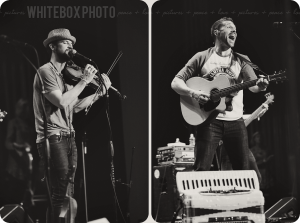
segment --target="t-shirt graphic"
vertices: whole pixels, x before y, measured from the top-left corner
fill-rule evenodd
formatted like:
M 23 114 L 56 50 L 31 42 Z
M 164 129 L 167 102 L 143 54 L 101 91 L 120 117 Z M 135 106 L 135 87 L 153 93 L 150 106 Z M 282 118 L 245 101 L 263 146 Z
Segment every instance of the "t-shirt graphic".
M 212 54 L 203 66 L 201 70 L 201 76 L 206 79 L 210 81 L 217 77 L 221 75 L 225 75 L 229 80 L 231 85 L 234 85 L 241 82 L 241 78 L 240 80 L 239 76 L 241 69 L 240 64 L 236 61 L 235 57 L 231 54 L 225 57 L 221 57 L 214 52 Z M 226 105 L 226 110 L 225 114 L 221 113 L 218 115 L 217 119 L 224 120 L 235 120 L 242 117 L 243 111 L 243 91 L 240 91 L 235 94 L 229 95 L 227 96 L 225 101 Z

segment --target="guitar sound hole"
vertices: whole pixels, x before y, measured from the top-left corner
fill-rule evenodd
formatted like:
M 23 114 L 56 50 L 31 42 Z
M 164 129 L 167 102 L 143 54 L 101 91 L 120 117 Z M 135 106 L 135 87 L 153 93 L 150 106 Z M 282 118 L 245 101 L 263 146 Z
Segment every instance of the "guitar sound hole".
M 219 105 L 220 101 L 220 100 L 216 102 L 214 102 L 211 100 L 208 101 L 208 102 L 203 105 L 200 104 L 200 108 L 202 109 L 202 108 L 207 112 L 213 110 Z
M 212 95 L 210 97 L 212 101 L 217 102 L 221 101 L 220 100 L 220 94 L 219 96 L 220 91 L 216 88 L 215 88 L 213 89 L 212 89 L 210 93 Z

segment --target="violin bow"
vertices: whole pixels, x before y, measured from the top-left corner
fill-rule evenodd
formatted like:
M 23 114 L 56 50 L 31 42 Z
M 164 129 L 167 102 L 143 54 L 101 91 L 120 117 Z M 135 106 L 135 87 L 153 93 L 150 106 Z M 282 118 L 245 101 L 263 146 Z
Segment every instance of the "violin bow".
M 111 72 L 123 54 L 123 53 L 124 52 L 120 51 L 117 56 L 113 62 L 111 66 L 106 74 L 108 76 L 109 76 Z M 95 93 L 95 95 L 89 106 L 87 106 L 85 110 L 86 114 L 85 114 L 86 116 L 89 111 L 92 105 L 95 101 L 97 96 L 97 94 L 99 94 L 101 88 L 102 90 L 102 86 L 100 83 L 99 86 Z M 100 72 L 99 74 L 99 80 L 101 80 L 103 84 L 103 78 L 102 79 Z M 99 73 L 99 70 L 98 71 Z
M 110 73 L 120 58 L 123 54 L 122 51 L 120 51 L 112 64 L 107 73 L 107 75 L 108 77 Z

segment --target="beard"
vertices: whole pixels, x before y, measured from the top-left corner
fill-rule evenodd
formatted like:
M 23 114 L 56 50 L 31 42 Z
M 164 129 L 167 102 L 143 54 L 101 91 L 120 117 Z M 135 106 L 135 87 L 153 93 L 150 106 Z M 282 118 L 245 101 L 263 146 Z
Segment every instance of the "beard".
M 69 50 L 67 50 L 64 52 L 58 51 L 56 50 L 55 52 L 57 60 L 59 61 L 57 62 L 63 63 L 68 61 L 71 60 L 70 56 L 68 54 Z
M 232 40 L 227 36 L 227 38 L 224 36 L 219 36 L 219 40 L 222 46 L 223 45 L 224 47 L 228 47 L 233 48 L 235 44 L 235 42 L 236 38 L 234 41 Z
M 232 49 L 234 47 L 235 43 L 235 41 L 229 40 L 227 40 L 227 45 L 231 47 Z

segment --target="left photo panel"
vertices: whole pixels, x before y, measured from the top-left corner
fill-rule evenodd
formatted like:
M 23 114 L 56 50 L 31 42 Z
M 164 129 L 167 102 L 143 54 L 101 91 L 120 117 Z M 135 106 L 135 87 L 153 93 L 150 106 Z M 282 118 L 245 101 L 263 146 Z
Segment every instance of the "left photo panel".
M 144 222 L 148 216 L 148 53 L 148 6 L 142 1 L 117 0 L 57 1 L 11 0 L 3 3 L 0 7 L 0 169 L 0 222 L 16 222 L 48 223 L 71 222 L 75 223 L 100 222 Z

